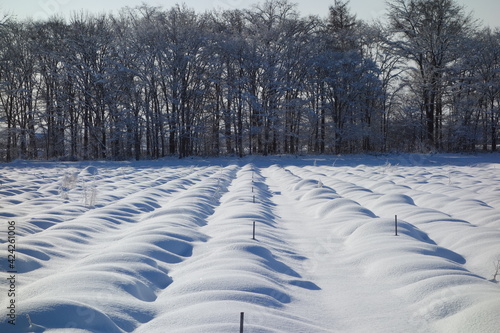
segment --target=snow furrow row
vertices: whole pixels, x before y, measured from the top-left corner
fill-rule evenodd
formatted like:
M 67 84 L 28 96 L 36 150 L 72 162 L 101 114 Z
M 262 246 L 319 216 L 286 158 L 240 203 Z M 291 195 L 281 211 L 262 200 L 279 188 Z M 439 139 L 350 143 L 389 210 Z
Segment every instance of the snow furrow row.
M 474 165 L 468 156 L 455 165 L 448 165 L 455 157 L 424 156 L 416 163 L 403 163 L 404 157 L 386 158 L 365 156 L 341 157 L 310 158 L 276 157 L 269 158 L 176 160 L 137 162 L 52 163 L 18 163 L 0 168 L 0 218 L 16 221 L 15 301 L 17 318 L 14 329 L 0 319 L 0 332 L 154 333 L 158 332 L 215 333 L 238 331 L 241 311 L 245 313 L 244 332 L 289 333 L 298 332 L 445 333 L 496 332 L 499 325 L 500 297 L 498 264 L 500 260 L 500 175 L 489 157 Z M 0 306 L 2 316 L 9 303 L 5 272 L 7 247 L 4 229 L 0 231 Z M 399 218 L 395 235 L 395 214 Z M 396 159 L 404 165 L 389 164 Z
M 362 260 L 367 276 L 393 280 L 395 275 L 403 286 L 396 292 L 416 304 L 413 319 L 424 320 L 440 329 L 451 325 L 456 331 L 460 326 L 473 327 L 470 321 L 475 313 L 483 311 L 487 314 L 500 308 L 500 301 L 492 295 L 500 295 L 497 285 L 487 281 L 489 273 L 493 273 L 487 261 L 497 256 L 499 235 L 494 229 L 473 227 L 466 221 L 455 219 L 446 214 L 436 210 L 416 206 L 411 197 L 400 192 L 411 193 L 411 188 L 404 188 L 399 185 L 383 186 L 383 193 L 374 192 L 366 185 L 375 183 L 352 174 L 357 170 L 348 169 L 344 172 L 328 167 L 321 168 L 321 172 L 315 171 L 313 167 L 301 168 L 291 167 L 292 170 L 302 177 L 311 179 L 333 189 L 341 196 L 353 200 L 359 205 L 354 211 L 367 210 L 384 219 L 385 223 L 379 222 L 357 225 L 351 221 L 350 235 L 347 244 L 358 238 L 362 247 L 368 246 L 370 250 L 363 254 Z M 407 242 L 396 246 L 402 240 L 389 240 L 390 234 L 394 235 L 394 214 L 399 216 L 400 235 L 408 235 L 418 241 L 414 246 Z M 332 218 L 338 219 L 344 214 L 352 218 L 351 208 L 339 210 L 341 214 L 332 214 Z M 462 236 L 463 240 L 456 241 L 458 232 Z M 477 251 L 479 243 L 483 250 Z M 429 260 L 429 255 L 436 260 Z
M 170 285 L 169 265 L 179 263 L 191 254 L 194 242 L 205 239 L 196 230 L 201 222 L 200 214 L 217 193 L 207 192 L 200 202 L 192 198 L 197 198 L 207 182 L 214 183 L 213 175 L 220 167 L 205 168 L 181 178 L 176 177 L 155 182 L 154 186 L 130 194 L 104 206 L 93 209 L 70 220 L 53 225 L 42 232 L 21 237 L 19 243 L 23 244 L 18 258 L 20 273 L 24 273 L 19 285 L 23 309 L 30 317 L 21 316 L 17 328 L 29 325 L 30 319 L 32 328 L 46 329 L 62 327 L 107 332 L 130 332 L 137 326 L 137 322 L 148 322 L 155 314 L 155 308 L 150 305 L 156 298 L 156 293 Z M 166 210 L 174 211 L 182 217 L 182 221 L 177 224 L 174 217 L 171 222 L 164 217 Z M 50 316 L 54 311 L 58 313 L 57 317 Z
M 56 224 L 69 221 L 96 208 L 102 209 L 108 205 L 115 205 L 120 200 L 125 201 L 132 195 L 142 191 L 148 191 L 153 187 L 158 187 L 170 181 L 187 176 L 192 173 L 185 169 L 182 174 L 170 168 L 162 170 L 169 175 L 160 177 L 151 172 L 133 172 L 133 175 L 127 173 L 134 169 L 122 168 L 115 169 L 107 168 L 101 168 L 101 175 L 96 167 L 86 167 L 82 169 L 64 166 L 56 169 L 53 175 L 47 174 L 41 175 L 34 171 L 26 170 L 19 182 L 24 185 L 17 196 L 0 198 L 0 206 L 6 210 L 6 214 L 26 222 L 21 224 L 18 229 L 18 234 L 22 236 L 40 232 Z
M 284 262 L 280 255 L 284 251 L 291 251 L 276 230 L 276 220 L 270 200 L 270 194 L 259 170 L 252 165 L 245 165 L 237 174 L 227 192 L 222 195 L 220 203 L 206 220 L 207 224 L 200 231 L 207 235 L 207 242 L 197 245 L 191 257 L 175 268 L 171 273 L 174 282 L 160 294 L 156 302 L 163 311 L 157 318 L 139 328 L 137 332 L 159 331 L 163 326 L 174 332 L 230 332 L 238 330 L 240 312 L 246 313 L 245 327 L 250 332 L 321 332 L 325 330 L 308 322 L 306 318 L 288 313 L 287 309 L 293 298 L 291 290 L 310 287 L 314 284 L 302 280 L 296 271 Z M 257 225 L 257 238 L 252 240 L 252 227 L 254 220 Z
M 500 255 L 500 249 L 498 242 L 500 235 L 500 229 L 482 226 L 462 218 L 467 210 L 488 215 L 494 208 L 486 207 L 471 200 L 462 199 L 459 192 L 453 198 L 456 204 L 450 205 L 444 212 L 441 206 L 447 206 L 433 203 L 429 206 L 429 201 L 418 199 L 432 194 L 436 203 L 440 201 L 435 198 L 436 193 L 425 192 L 406 186 L 388 183 L 384 185 L 368 179 L 369 175 L 364 176 L 358 175 L 350 175 L 334 169 L 322 171 L 327 175 L 324 182 L 340 188 L 345 188 L 341 193 L 357 201 L 381 217 L 390 218 L 396 215 L 401 219 L 413 224 L 428 234 L 430 238 L 440 245 L 463 256 L 467 269 L 486 279 L 491 279 L 493 273 L 491 267 Z M 482 247 L 482 251 L 478 252 L 476 248 L 479 241 Z M 474 209 L 463 202 L 474 202 Z M 360 186 L 355 184 L 364 184 Z

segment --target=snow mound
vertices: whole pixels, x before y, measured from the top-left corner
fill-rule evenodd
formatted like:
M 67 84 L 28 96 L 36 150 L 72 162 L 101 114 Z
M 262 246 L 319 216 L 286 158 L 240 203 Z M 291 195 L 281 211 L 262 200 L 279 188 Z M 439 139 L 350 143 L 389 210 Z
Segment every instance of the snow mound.
M 16 224 L 16 327 L 6 323 L 5 314 L 10 301 L 6 279 L 0 283 L 0 314 L 0 332 L 118 332 L 238 332 L 241 311 L 245 313 L 245 332 L 477 332 L 497 332 L 500 325 L 500 285 L 493 280 L 500 255 L 500 177 L 496 155 L 460 157 L 438 155 L 413 157 L 399 156 L 318 157 L 315 162 L 307 158 L 199 159 L 194 161 L 176 160 L 129 162 L 99 162 L 97 167 L 82 163 L 19 163 L 0 167 L 0 215 Z M 5 230 L 0 233 L 0 250 L 7 252 Z M 7 263 L 5 259 L 0 265 L 4 277 Z
M 97 167 L 93 166 L 88 166 L 79 173 L 80 176 L 85 177 L 92 176 L 96 176 L 99 174 L 98 169 Z

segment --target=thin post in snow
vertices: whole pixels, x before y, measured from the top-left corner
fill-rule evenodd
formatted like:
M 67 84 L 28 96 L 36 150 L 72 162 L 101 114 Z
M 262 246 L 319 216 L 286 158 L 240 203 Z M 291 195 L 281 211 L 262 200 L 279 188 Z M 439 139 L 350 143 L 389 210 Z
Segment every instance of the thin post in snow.
M 241 312 L 240 315 L 240 333 L 243 333 L 244 327 L 244 312 Z
M 397 215 L 395 215 L 395 236 L 398 236 L 398 224 Z
M 253 203 L 255 203 L 255 195 L 253 195 Z
M 257 222 L 253 221 L 253 235 L 252 239 L 255 240 L 256 227 L 256 223 Z

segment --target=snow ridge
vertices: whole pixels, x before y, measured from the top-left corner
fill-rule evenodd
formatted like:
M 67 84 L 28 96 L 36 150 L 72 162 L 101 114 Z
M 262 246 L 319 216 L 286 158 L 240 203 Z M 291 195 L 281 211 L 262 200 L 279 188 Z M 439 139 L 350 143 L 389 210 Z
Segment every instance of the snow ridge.
M 0 214 L 4 220 L 16 220 L 17 245 L 16 260 L 16 288 L 17 320 L 15 328 L 0 319 L 0 332 L 238 332 L 240 311 L 245 313 L 245 332 L 497 332 L 499 327 L 500 287 L 494 279 L 494 263 L 500 260 L 500 173 L 495 159 L 469 157 L 466 163 L 449 163 L 452 159 L 437 155 L 419 163 L 394 165 L 384 160 L 367 156 L 308 159 L 278 158 L 243 160 L 203 160 L 176 162 L 122 162 L 5 165 L 0 168 Z M 5 229 L 0 223 L 0 277 L 5 281 L 7 244 L 4 237 Z M 0 283 L 0 315 L 7 305 L 7 284 Z M 398 236 L 395 235 L 395 214 L 398 218 Z M 255 240 L 251 237 L 254 222 L 256 227 Z

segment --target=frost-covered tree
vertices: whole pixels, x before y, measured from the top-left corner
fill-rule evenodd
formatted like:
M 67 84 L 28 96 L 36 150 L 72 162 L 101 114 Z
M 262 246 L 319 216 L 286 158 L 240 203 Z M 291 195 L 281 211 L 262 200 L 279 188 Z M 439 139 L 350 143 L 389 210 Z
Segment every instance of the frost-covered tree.
M 500 127 L 500 30 L 493 31 L 486 29 L 477 35 L 478 47 L 473 51 L 475 56 L 477 63 L 476 72 L 477 70 L 477 91 L 479 95 L 478 101 L 482 114 L 482 118 L 484 123 L 483 148 L 485 151 L 489 143 L 493 152 L 497 150 L 498 139 Z
M 416 150 L 423 141 L 442 149 L 475 149 L 479 145 L 495 148 L 498 136 L 499 110 L 498 76 L 499 32 L 495 31 L 476 32 L 471 18 L 451 0 L 394 0 L 389 3 L 389 24 L 367 24 L 355 18 L 347 1 L 335 0 L 325 17 L 301 17 L 295 5 L 285 0 L 267 0 L 247 10 L 226 10 L 198 13 L 184 6 L 165 8 L 146 5 L 124 9 L 117 15 L 76 14 L 67 20 L 57 17 L 37 22 L 9 20 L 0 21 L 0 158 L 98 159 L 159 158 L 169 155 L 184 157 L 190 155 L 309 153 L 337 153 L 395 149 Z
M 286 1 L 267 1 L 262 4 L 255 6 L 252 10 L 247 12 L 250 44 L 255 56 L 250 74 L 251 82 L 252 103 L 251 108 L 252 137 L 254 150 L 263 154 L 276 153 L 280 152 L 280 136 L 283 124 L 283 99 L 287 88 L 285 73 L 288 69 L 284 68 L 287 47 L 293 40 L 295 32 L 288 28 L 299 18 L 294 5 Z
M 230 154 L 236 153 L 240 156 L 244 156 L 245 123 L 248 123 L 245 105 L 247 100 L 246 95 L 248 66 L 251 62 L 251 55 L 247 35 L 247 22 L 245 13 L 240 10 L 230 10 L 211 14 L 211 38 L 209 44 L 209 50 L 212 56 L 208 58 L 209 66 L 209 74 L 212 78 L 211 97 L 212 110 L 206 114 L 212 125 L 212 137 L 209 149 L 217 155 L 225 151 Z
M 465 9 L 453 0 L 393 0 L 388 2 L 389 10 L 388 18 L 390 26 L 394 33 L 394 39 L 391 47 L 400 55 L 407 59 L 409 68 L 414 72 L 412 85 L 418 85 L 419 89 L 418 95 L 421 102 L 422 119 L 425 129 L 423 140 L 431 147 L 440 148 L 442 142 L 444 114 L 444 96 L 446 85 L 444 78 L 450 65 L 454 63 L 461 55 L 461 43 L 465 37 L 471 35 L 475 27 L 474 21 L 470 15 L 466 14 Z
M 450 116 L 449 135 L 449 149 L 472 151 L 480 144 L 485 151 L 490 146 L 492 151 L 496 150 L 498 137 L 500 98 L 500 32 L 488 28 L 481 31 L 464 41 L 462 50 L 467 56 L 460 59 L 452 66 L 450 75 L 453 80 L 453 84 L 450 89 L 449 95 L 452 112 Z
M 365 42 L 361 37 L 362 25 L 349 11 L 348 2 L 336 1 L 334 6 L 330 7 L 330 14 L 323 27 L 318 33 L 319 37 L 317 41 L 318 48 L 316 54 L 313 58 L 312 76 L 317 86 L 313 95 L 315 99 L 314 104 L 317 110 L 318 130 L 315 150 L 323 153 L 328 151 L 337 153 L 354 151 L 369 150 L 371 145 L 369 134 L 371 130 L 373 115 L 378 112 L 381 105 L 378 100 L 382 95 L 380 81 L 377 76 L 378 69 L 373 59 L 367 57 L 364 52 Z
M 13 21 L 6 21 L 0 25 L 0 72 L 0 105 L 2 112 L 0 116 L 4 122 L 3 131 L 4 146 L 7 161 L 17 157 L 29 158 L 36 157 L 36 145 L 35 112 L 37 98 L 36 94 L 37 86 L 36 75 L 37 71 L 35 62 L 33 58 L 34 45 L 30 39 L 32 32 L 30 25 L 23 25 Z

